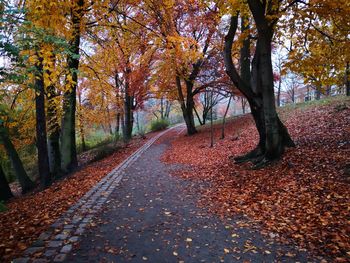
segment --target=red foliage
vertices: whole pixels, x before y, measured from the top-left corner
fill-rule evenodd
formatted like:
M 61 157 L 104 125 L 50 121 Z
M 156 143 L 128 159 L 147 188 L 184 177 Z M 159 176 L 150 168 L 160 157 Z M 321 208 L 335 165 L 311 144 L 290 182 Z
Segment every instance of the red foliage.
M 226 134 L 231 134 L 226 139 L 222 140 L 217 139 L 215 146 L 210 149 L 210 129 L 204 129 L 193 137 L 182 136 L 173 141 L 171 149 L 167 151 L 163 158 L 165 162 L 188 164 L 192 165 L 192 169 L 181 172 L 181 176 L 195 181 L 200 180 L 210 182 L 210 186 L 203 191 L 200 204 L 220 216 L 231 216 L 242 213 L 246 215 L 256 223 L 263 225 L 262 232 L 267 233 L 272 231 L 282 241 L 287 242 L 294 241 L 300 246 L 308 249 L 320 255 L 331 257 L 333 261 L 344 262 L 350 259 L 350 225 L 349 221 L 350 197 L 350 175 L 345 171 L 350 162 L 350 101 L 346 100 L 347 106 L 340 110 L 335 107 L 340 101 L 333 101 L 330 105 L 305 107 L 293 110 L 283 110 L 281 115 L 298 147 L 288 150 L 279 162 L 260 170 L 250 170 L 250 164 L 234 164 L 230 157 L 242 154 L 253 148 L 257 141 L 257 133 L 250 116 L 240 117 L 232 121 L 227 125 Z M 220 138 L 220 127 L 216 126 L 215 138 Z
M 126 147 L 119 150 L 110 156 L 102 160 L 88 165 L 84 168 L 68 177 L 60 181 L 56 182 L 50 187 L 44 191 L 32 194 L 15 199 L 7 204 L 8 211 L 0 213 L 0 262 L 7 261 L 12 258 L 19 255 L 43 232 L 71 206 L 77 201 L 100 180 L 138 148 L 147 140 L 135 139 Z

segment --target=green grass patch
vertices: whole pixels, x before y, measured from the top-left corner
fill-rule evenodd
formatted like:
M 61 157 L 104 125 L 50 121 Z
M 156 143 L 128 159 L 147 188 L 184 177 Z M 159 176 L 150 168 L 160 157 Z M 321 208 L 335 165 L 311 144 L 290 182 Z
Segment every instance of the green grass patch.
M 111 143 L 95 149 L 92 152 L 92 153 L 94 156 L 91 161 L 92 162 L 98 161 L 103 159 L 111 155 L 119 149 L 120 147 L 117 146 L 113 143 Z
M 151 122 L 150 126 L 150 130 L 153 131 L 158 131 L 166 129 L 169 125 L 169 121 L 164 119 L 158 119 L 160 120 L 155 120 Z
M 120 140 L 121 136 L 119 134 L 115 135 L 107 134 L 100 130 L 93 132 L 86 136 L 85 143 L 85 149 L 86 151 L 100 147 L 111 143 Z M 77 146 L 77 152 L 82 154 L 83 150 L 82 144 L 80 138 L 78 138 L 79 142 Z

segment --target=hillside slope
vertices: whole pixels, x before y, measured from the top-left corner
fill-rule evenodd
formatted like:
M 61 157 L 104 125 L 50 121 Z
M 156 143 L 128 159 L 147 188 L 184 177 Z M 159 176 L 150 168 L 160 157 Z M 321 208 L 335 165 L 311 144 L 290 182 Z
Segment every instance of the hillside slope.
M 232 120 L 227 124 L 225 140 L 220 140 L 220 125 L 215 125 L 215 145 L 210 149 L 210 127 L 201 128 L 199 133 L 191 137 L 182 135 L 172 142 L 172 146 L 163 157 L 163 161 L 170 163 L 178 163 L 190 165 L 191 169 L 176 174 L 193 181 L 193 187 L 204 180 L 209 186 L 202 191 L 200 205 L 205 206 L 214 213 L 227 217 L 239 214 L 245 214 L 252 220 L 252 224 L 262 225 L 262 232 L 285 242 L 294 242 L 301 247 L 312 251 L 317 255 L 322 255 L 333 261 L 344 262 L 350 259 L 350 223 L 349 219 L 350 203 L 350 176 L 349 172 L 350 158 L 350 98 L 340 97 L 314 103 L 305 104 L 281 109 L 280 114 L 297 146 L 287 151 L 279 162 L 260 170 L 251 170 L 251 164 L 233 164 L 232 157 L 245 153 L 256 145 L 258 136 L 251 117 L 247 115 Z

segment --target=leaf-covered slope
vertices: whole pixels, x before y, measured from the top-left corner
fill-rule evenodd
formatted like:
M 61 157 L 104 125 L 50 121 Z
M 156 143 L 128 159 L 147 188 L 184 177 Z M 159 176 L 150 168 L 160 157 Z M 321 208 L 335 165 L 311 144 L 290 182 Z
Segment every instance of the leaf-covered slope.
M 216 126 L 215 136 L 216 142 L 214 147 L 210 149 L 210 130 L 205 128 L 198 134 L 194 136 L 181 136 L 173 141 L 171 149 L 163 157 L 165 162 L 188 164 L 192 165 L 192 169 L 181 173 L 185 178 L 193 180 L 195 187 L 197 179 L 208 181 L 210 186 L 202 194 L 201 205 L 222 216 L 229 216 L 242 213 L 264 226 L 262 231 L 268 233 L 272 232 L 283 241 L 294 241 L 300 246 L 313 251 L 317 254 L 327 255 L 342 262 L 349 260 L 350 248 L 350 226 L 349 221 L 350 199 L 350 175 L 346 171 L 350 163 L 350 99 L 335 99 L 324 105 L 312 105 L 281 110 L 281 115 L 298 147 L 287 150 L 282 160 L 273 165 L 260 170 L 250 170 L 251 164 L 234 164 L 231 157 L 244 153 L 253 148 L 257 140 L 257 135 L 251 117 L 247 115 L 233 120 L 227 125 L 226 132 L 227 136 L 224 140 L 220 140 L 220 126 Z

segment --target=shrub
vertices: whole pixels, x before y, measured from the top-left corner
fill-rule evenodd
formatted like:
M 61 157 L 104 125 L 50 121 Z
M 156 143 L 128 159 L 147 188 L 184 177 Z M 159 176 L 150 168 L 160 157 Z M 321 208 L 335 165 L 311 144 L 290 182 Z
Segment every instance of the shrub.
M 162 119 L 157 119 L 159 120 L 155 120 L 151 122 L 150 129 L 152 131 L 158 131 L 166 129 L 169 125 L 169 124 L 168 120 Z
M 0 212 L 3 212 L 7 210 L 7 209 L 4 203 L 2 202 L 4 201 L 0 201 Z
M 94 155 L 93 159 L 90 161 L 93 162 L 98 161 L 103 159 L 111 155 L 119 149 L 119 147 L 113 144 L 109 144 L 98 148 L 94 150 L 92 154 Z

